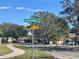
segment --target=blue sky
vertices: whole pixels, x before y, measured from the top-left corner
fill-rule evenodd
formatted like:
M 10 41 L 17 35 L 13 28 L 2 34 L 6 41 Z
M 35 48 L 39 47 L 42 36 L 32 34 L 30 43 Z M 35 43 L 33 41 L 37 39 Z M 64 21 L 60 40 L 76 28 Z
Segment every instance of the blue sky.
M 30 18 L 30 16 L 34 13 L 32 12 L 41 11 L 46 11 L 51 12 L 57 15 L 59 14 L 57 13 L 59 13 L 61 9 L 60 0 L 0 0 L 0 23 L 9 22 L 19 24 L 25 24 L 24 19 L 26 18 Z

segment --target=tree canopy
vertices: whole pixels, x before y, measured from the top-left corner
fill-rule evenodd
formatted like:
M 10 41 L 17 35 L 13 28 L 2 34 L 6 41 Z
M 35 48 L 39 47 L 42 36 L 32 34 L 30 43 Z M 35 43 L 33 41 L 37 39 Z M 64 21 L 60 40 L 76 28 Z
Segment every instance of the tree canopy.
M 79 0 L 62 0 L 62 7 L 63 9 L 61 13 L 66 21 L 67 21 L 71 24 L 73 24 L 71 25 L 75 27 L 73 28 L 77 31 L 75 32 L 79 32 Z
M 5 24 L 1 24 L 0 27 L 0 36 L 7 37 L 12 37 L 16 38 L 20 37 L 27 36 L 27 31 L 28 30 L 24 29 L 24 26 L 15 24 L 7 23 L 3 23 Z
M 39 18 L 41 21 L 42 22 L 36 25 L 40 25 L 40 30 L 38 32 L 40 33 L 40 37 L 41 36 L 48 38 L 48 39 L 54 37 L 54 36 L 59 37 L 57 36 L 61 37 L 67 34 L 68 34 L 69 30 L 68 24 L 63 18 L 56 16 L 52 13 L 46 12 L 35 12 L 32 16 L 32 18 Z

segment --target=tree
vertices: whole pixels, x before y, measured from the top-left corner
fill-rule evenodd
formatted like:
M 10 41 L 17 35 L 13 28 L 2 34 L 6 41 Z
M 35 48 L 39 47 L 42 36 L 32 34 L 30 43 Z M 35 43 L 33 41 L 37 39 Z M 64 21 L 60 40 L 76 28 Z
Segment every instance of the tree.
M 63 19 L 59 17 L 54 15 L 53 13 L 45 12 L 35 12 L 33 16 L 31 17 L 34 18 L 39 18 L 41 21 L 41 23 L 36 25 L 40 25 L 41 28 L 40 29 L 38 32 L 39 32 L 41 37 L 43 37 L 47 38 L 47 39 L 49 43 L 50 38 L 54 36 L 60 36 L 58 35 L 62 36 L 62 32 L 64 36 L 64 33 L 68 33 L 68 26 L 67 22 Z M 36 32 L 36 31 L 35 30 L 35 32 Z M 38 34 L 38 36 L 39 36 L 39 35 Z
M 63 7 L 64 5 L 63 10 L 61 13 L 64 17 L 66 21 L 68 21 L 73 27 L 70 32 L 72 32 L 78 34 L 79 34 L 79 0 L 72 0 L 74 1 L 70 0 L 64 0 L 62 1 L 62 5 Z M 79 42 L 78 38 L 74 40 L 77 44 L 77 41 L 79 44 L 78 40 Z
M 66 21 L 68 21 L 71 25 L 72 23 L 72 27 L 73 26 L 78 29 L 79 29 L 79 0 L 72 0 L 74 1 L 70 0 L 63 0 L 62 3 L 62 7 L 63 9 L 61 13 L 64 17 Z
M 4 34 L 3 33 L 3 29 L 1 23 L 0 26 L 0 35 L 2 38 Z
M 27 32 L 28 33 L 26 29 L 25 30 L 24 26 L 15 24 L 9 23 L 3 23 L 5 24 L 1 24 L 0 27 L 0 36 L 7 37 L 7 41 L 8 39 L 8 37 L 12 37 L 16 39 L 19 37 L 22 37 L 27 36 Z

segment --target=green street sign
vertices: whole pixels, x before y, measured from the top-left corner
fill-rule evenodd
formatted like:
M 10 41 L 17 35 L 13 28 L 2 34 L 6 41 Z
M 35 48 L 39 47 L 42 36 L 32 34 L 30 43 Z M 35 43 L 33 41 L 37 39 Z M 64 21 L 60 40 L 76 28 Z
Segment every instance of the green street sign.
M 42 21 L 39 19 L 24 19 L 24 22 L 27 22 L 32 23 L 30 22 L 35 23 L 40 23 Z

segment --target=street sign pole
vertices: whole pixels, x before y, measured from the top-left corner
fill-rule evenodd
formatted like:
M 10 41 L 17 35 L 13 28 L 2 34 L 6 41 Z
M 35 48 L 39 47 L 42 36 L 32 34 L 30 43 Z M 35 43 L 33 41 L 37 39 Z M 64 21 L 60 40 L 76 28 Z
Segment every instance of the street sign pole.
M 32 24 L 35 23 L 40 23 L 42 21 L 39 19 L 24 19 L 24 22 L 27 22 Z M 32 59 L 34 59 L 34 35 L 33 31 L 34 29 L 31 29 L 32 35 Z M 36 28 L 34 26 L 31 27 Z M 36 29 L 38 29 L 38 25 L 37 28 Z
M 32 59 L 34 59 L 34 38 L 33 29 L 32 32 Z

